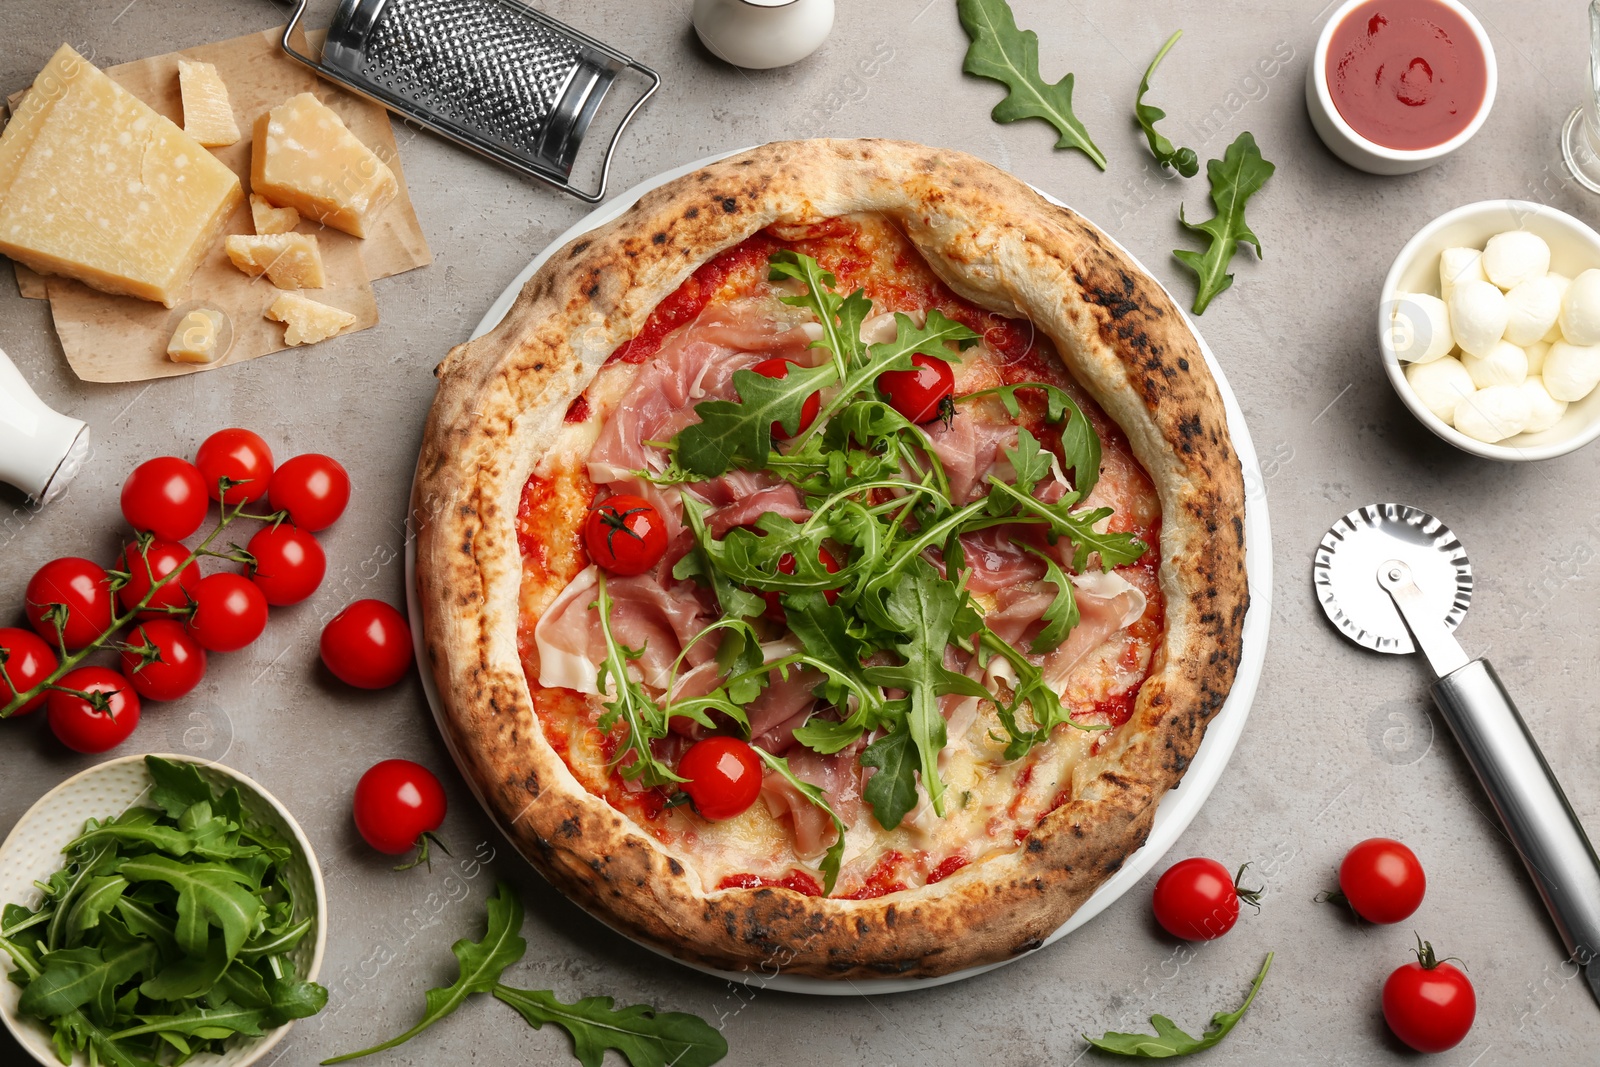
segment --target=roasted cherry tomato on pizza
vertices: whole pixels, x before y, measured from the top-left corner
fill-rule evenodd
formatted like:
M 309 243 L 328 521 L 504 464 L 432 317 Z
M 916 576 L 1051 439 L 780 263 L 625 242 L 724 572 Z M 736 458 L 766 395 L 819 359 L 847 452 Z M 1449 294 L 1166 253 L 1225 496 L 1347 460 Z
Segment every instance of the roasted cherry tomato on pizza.
M 761 594 L 767 605 L 766 614 L 769 618 L 781 623 L 787 620 L 781 604 L 781 594 L 773 589 Z M 830 574 L 837 573 L 843 565 L 824 547 L 819 546 L 818 555 L 819 560 Z M 780 573 L 790 575 L 796 574 L 796 560 L 792 554 L 786 554 L 780 557 L 777 568 Z M 824 593 L 825 600 L 830 604 L 837 602 L 838 594 L 837 589 L 826 589 Z
M 774 420 L 771 427 L 772 438 L 781 440 L 803 433 L 815 422 L 820 410 L 821 395 L 819 390 L 810 394 L 803 403 L 798 426 L 792 433 L 788 432 L 779 421 Z M 795 365 L 793 361 L 785 358 L 771 358 L 758 362 L 749 369 L 755 373 L 771 379 L 780 380 L 786 379 L 791 368 Z
M 252 536 L 246 548 L 254 561 L 246 566 L 246 573 L 263 594 L 268 604 L 274 606 L 287 606 L 303 601 L 312 595 L 321 583 L 326 571 L 326 556 L 320 545 L 312 535 L 286 522 L 265 527 Z
M 1401 922 L 1412 915 L 1422 903 L 1426 888 L 1426 879 L 1422 866 L 1413 851 L 1399 841 L 1385 838 L 1372 838 L 1359 843 L 1348 852 L 1339 869 L 1339 894 L 1358 916 L 1373 923 L 1388 924 Z
M 258 638 L 267 626 L 268 604 L 261 590 L 247 578 L 235 573 L 222 572 L 204 577 L 196 584 L 193 594 L 196 608 L 186 624 L 187 631 L 209 652 L 233 652 L 245 647 Z
M 151 533 L 169 541 L 180 541 L 196 532 L 205 520 L 210 501 L 204 477 L 195 465 L 178 457 L 165 456 L 148 460 L 134 469 L 123 484 L 120 500 L 122 514 L 136 531 Z
M 117 593 L 118 602 L 124 611 L 133 610 L 149 597 L 139 618 L 152 618 L 169 614 L 165 609 L 183 609 L 190 603 L 201 580 L 201 572 L 197 561 L 189 560 L 190 550 L 180 543 L 156 538 L 143 545 L 137 543 L 126 546 L 118 561 L 118 568 L 129 576 Z M 156 583 L 175 573 L 177 575 L 155 589 Z
M 48 721 L 51 729 L 61 743 L 79 753 L 102 753 L 122 743 L 135 730 L 140 718 L 140 698 L 129 681 L 116 671 L 100 666 L 83 666 L 69 672 L 56 683 L 59 688 L 51 690 L 46 704 Z
M 1228 932 L 1236 923 L 1240 913 L 1240 900 L 1259 908 L 1258 899 L 1261 891 L 1244 888 L 1240 883 L 1246 864 L 1234 876 L 1218 861 L 1197 857 L 1183 860 L 1167 870 L 1158 881 L 1153 894 L 1153 908 L 1156 919 L 1168 933 L 1185 940 L 1212 940 Z
M 207 437 L 197 450 L 195 464 L 204 478 L 208 495 L 213 499 L 229 505 L 257 501 L 267 494 L 274 467 L 271 449 L 260 436 L 246 429 L 232 428 L 218 431 Z M 224 495 L 220 488 L 222 478 L 228 479 L 230 486 Z
M 1385 1020 L 1397 1038 L 1416 1051 L 1427 1053 L 1443 1052 L 1458 1045 L 1469 1032 L 1475 1019 L 1476 999 L 1472 984 L 1462 969 L 1436 957 L 1431 945 L 1418 937 L 1417 960 L 1397 968 L 1386 980 L 1382 992 L 1382 1007 Z
M 954 372 L 948 361 L 916 352 L 912 357 L 913 369 L 905 371 L 886 371 L 878 376 L 877 385 L 892 408 L 911 422 L 922 423 L 946 416 L 953 410 Z
M 376 764 L 363 774 L 356 787 L 353 804 L 354 819 L 361 836 L 375 849 L 387 855 L 400 855 L 416 848 L 419 854 L 413 861 L 395 868 L 400 870 L 428 862 L 429 841 L 437 841 L 433 834 L 443 822 L 447 807 L 445 794 L 437 777 L 425 767 L 404 759 L 389 759 Z
M 591 559 L 609 573 L 626 576 L 637 575 L 648 571 L 660 561 L 665 553 L 667 538 L 664 520 L 655 507 L 643 498 L 625 493 L 609 497 L 592 508 L 583 526 L 584 544 Z
M 124 647 L 120 654 L 121 671 L 141 697 L 158 702 L 178 699 L 193 690 L 203 678 L 207 664 L 206 651 L 182 623 L 174 619 L 153 619 L 136 626 L 124 640 Z
M 326 455 L 309 453 L 290 458 L 273 472 L 269 481 L 268 500 L 273 511 L 287 511 L 289 521 L 302 530 L 313 533 L 329 527 L 341 516 L 348 503 L 351 491 L 351 483 L 348 472 L 339 462 Z
M 359 688 L 378 689 L 394 685 L 406 675 L 413 657 L 411 633 L 407 621 L 397 609 L 382 601 L 363 599 L 352 603 L 331 619 L 323 631 L 320 642 L 320 654 L 324 663 L 335 676 L 346 683 Z
M 725 736 L 712 736 L 697 742 L 686 751 L 680 761 L 677 773 L 686 780 L 681 787 L 690 798 L 699 814 L 711 820 L 730 819 L 746 811 L 759 796 L 763 778 L 763 766 L 760 758 L 749 744 L 737 738 Z
M 25 613 L 34 630 L 49 643 L 56 644 L 60 623 L 60 640 L 69 651 L 77 651 L 93 643 L 110 625 L 113 615 L 113 597 L 107 572 L 92 561 L 78 557 L 63 557 L 46 563 L 34 574 L 25 591 Z
M 59 665 L 59 660 L 51 645 L 38 635 L 28 630 L 10 627 L 0 628 L 0 693 L 0 707 L 5 707 L 18 693 L 27 692 L 45 680 Z M 19 707 L 12 715 L 29 714 L 45 702 L 47 693 L 40 693 Z

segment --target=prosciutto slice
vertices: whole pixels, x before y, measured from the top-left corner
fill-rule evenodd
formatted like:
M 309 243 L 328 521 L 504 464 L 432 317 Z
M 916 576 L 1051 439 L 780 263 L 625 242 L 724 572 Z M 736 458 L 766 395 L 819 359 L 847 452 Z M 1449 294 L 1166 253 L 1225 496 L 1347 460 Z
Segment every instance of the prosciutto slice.
M 1005 462 L 1003 450 L 1016 448 L 1019 430 L 1015 424 L 991 421 L 975 417 L 971 411 L 959 409 L 948 425 L 933 423 L 926 427 L 932 447 L 949 478 L 952 502 L 959 507 L 983 495 L 986 477 L 1000 463 Z
M 835 754 L 824 756 L 800 747 L 787 757 L 791 771 L 802 781 L 818 786 L 824 793 L 830 806 L 847 826 L 854 824 L 861 810 L 861 769 L 858 764 L 861 741 Z M 763 780 L 761 795 L 774 819 L 790 821 L 797 855 L 808 860 L 822 856 L 837 835 L 828 814 L 814 804 L 785 779 L 774 772 L 768 772 Z

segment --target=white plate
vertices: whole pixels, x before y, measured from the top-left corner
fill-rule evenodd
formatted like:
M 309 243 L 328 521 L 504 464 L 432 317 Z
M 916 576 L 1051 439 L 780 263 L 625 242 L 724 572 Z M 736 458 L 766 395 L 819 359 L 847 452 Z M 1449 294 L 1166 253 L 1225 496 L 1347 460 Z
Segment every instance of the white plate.
M 1146 844 L 1127 858 L 1117 873 L 1100 887 L 1040 948 L 1050 946 L 1103 911 L 1148 872 L 1186 829 L 1221 776 L 1243 729 L 1263 668 L 1271 610 L 1272 584 L 1271 540 L 1262 473 L 1240 407 L 1213 354 L 1196 329 L 1195 335 L 1224 401 L 1230 433 L 1242 466 L 1246 489 L 1245 524 L 1250 605 L 1244 620 L 1242 654 L 1236 680 L 1221 710 L 1210 724 L 1182 780 L 1183 788 L 1169 791 L 1159 804 Z M 566 231 L 528 264 L 496 299 L 472 333 L 474 339 L 492 330 L 510 309 L 523 286 L 554 252 L 580 235 L 616 219 L 650 190 L 744 149 L 717 154 L 662 173 L 605 203 Z M 664 957 L 727 980 L 759 983 L 766 989 L 821 995 L 855 995 L 868 986 L 874 995 L 928 988 L 976 976 L 1020 957 L 927 979 L 886 978 L 845 983 L 809 977 L 721 971 L 688 963 L 638 941 Z M 427 662 L 420 640 L 421 618 L 415 590 L 414 539 L 407 541 L 406 567 L 409 612 L 419 665 Z M 422 670 L 423 686 L 444 735 L 440 700 L 430 672 Z M 1137 264 L 1138 260 L 1113 240 L 1113 244 Z M 1059 206 L 1063 203 L 1039 189 L 1040 194 Z

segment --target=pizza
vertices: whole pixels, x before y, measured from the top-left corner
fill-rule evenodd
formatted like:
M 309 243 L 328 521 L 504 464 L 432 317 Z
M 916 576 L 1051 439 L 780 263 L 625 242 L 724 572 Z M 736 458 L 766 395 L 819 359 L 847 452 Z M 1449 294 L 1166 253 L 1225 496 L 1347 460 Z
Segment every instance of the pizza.
M 989 165 L 965 154 L 901 142 L 816 140 L 773 144 L 724 159 L 650 192 L 618 218 L 560 248 L 530 280 L 498 328 L 448 354 L 423 440 L 415 492 L 417 591 L 445 737 L 478 796 L 517 848 L 566 894 L 617 930 L 697 965 L 834 978 L 940 975 L 1036 949 L 1146 839 L 1159 798 L 1179 781 L 1235 679 L 1247 602 L 1243 484 L 1218 391 L 1187 322 L 1159 286 L 1094 226 Z

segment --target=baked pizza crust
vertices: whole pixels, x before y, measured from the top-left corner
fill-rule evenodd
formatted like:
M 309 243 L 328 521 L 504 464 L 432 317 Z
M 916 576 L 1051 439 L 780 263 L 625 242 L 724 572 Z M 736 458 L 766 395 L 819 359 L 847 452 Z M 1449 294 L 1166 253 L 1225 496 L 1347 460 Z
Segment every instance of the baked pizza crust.
M 441 697 L 443 729 L 460 767 L 503 832 L 560 890 L 615 929 L 688 961 L 725 969 L 839 978 L 940 975 L 1037 949 L 1147 837 L 1159 798 L 1179 781 L 1235 679 L 1247 602 L 1243 482 L 1220 397 L 1190 328 L 1164 292 L 1092 225 L 980 159 L 957 152 L 880 139 L 777 142 L 728 158 L 652 191 L 616 220 L 562 247 L 529 282 L 495 331 L 452 350 L 437 370 L 441 385 L 427 423 L 415 487 L 416 566 L 427 658 Z M 1073 375 L 1121 428 L 1153 481 L 1162 506 L 1160 583 L 1166 600 L 1166 632 L 1130 720 L 1072 772 L 1072 798 L 1045 817 L 1019 847 L 982 858 L 935 884 L 864 901 L 816 898 L 773 887 L 708 891 L 667 845 L 580 785 L 542 733 L 517 651 L 518 591 L 523 567 L 514 523 L 524 482 L 560 431 L 565 412 L 613 351 L 636 333 L 655 306 L 704 261 L 774 222 L 802 224 L 862 211 L 880 212 L 900 225 L 939 276 L 961 296 L 1003 315 L 1025 317 L 1050 336 Z

